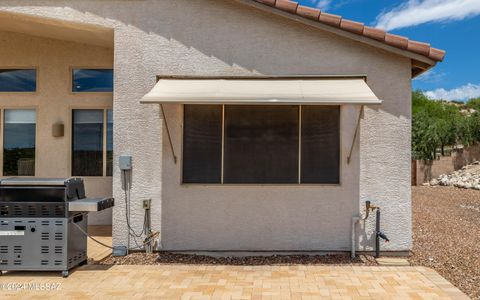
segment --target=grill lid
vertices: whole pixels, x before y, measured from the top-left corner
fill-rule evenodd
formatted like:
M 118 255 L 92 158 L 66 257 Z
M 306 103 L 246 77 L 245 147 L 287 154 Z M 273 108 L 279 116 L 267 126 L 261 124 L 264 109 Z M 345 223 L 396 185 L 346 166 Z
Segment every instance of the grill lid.
M 54 178 L 24 178 L 14 177 L 6 179 L 0 181 L 0 202 L 60 202 L 71 201 L 85 198 L 85 191 L 83 178 L 62 178 L 58 179 Z

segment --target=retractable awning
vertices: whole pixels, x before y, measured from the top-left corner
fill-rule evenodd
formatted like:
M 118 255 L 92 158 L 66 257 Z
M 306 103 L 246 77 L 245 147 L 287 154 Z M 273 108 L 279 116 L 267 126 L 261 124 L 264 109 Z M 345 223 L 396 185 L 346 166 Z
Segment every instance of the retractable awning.
M 309 104 L 338 105 L 343 104 L 356 104 L 363 105 L 378 104 L 382 102 L 369 87 L 363 78 L 353 78 L 295 79 L 255 79 L 160 79 L 152 90 L 141 99 L 140 103 L 151 103 L 164 104 L 171 103 L 194 104 L 288 104 L 292 105 Z

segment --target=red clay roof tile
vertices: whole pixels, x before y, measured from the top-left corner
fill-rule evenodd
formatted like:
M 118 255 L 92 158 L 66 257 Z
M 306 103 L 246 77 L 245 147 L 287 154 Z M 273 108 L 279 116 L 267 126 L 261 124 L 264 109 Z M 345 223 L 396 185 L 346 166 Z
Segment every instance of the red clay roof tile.
M 321 12 L 319 19 L 320 22 L 328 25 L 336 27 L 340 27 L 340 22 L 341 24 L 342 17 L 337 15 Z
M 438 61 L 442 61 L 444 59 L 445 55 L 445 51 L 440 49 L 434 48 L 430 48 L 430 50 L 429 57 L 434 60 Z
M 427 56 L 428 57 L 430 53 L 430 44 L 421 42 L 413 41 L 409 40 L 407 50 L 423 55 Z
M 258 2 L 274 7 L 275 5 L 276 0 L 256 0 L 254 1 Z
M 297 9 L 297 14 L 300 16 L 317 21 L 318 21 L 320 14 L 320 10 L 305 6 L 299 5 Z
M 369 27 L 361 23 L 345 19 L 340 16 L 321 12 L 320 10 L 300 5 L 296 2 L 287 0 L 252 0 L 252 1 L 264 4 L 289 13 L 293 14 L 331 26 L 339 27 L 343 30 L 355 33 L 384 43 L 394 47 L 402 49 L 425 56 L 435 61 L 443 61 L 446 52 L 440 49 L 432 48 L 429 44 L 416 41 L 412 41 L 405 37 L 387 33 L 383 30 Z
M 358 34 L 363 34 L 364 24 L 359 22 L 352 21 L 347 19 L 342 19 L 341 23 L 340 24 L 340 28 L 344 30 L 352 32 Z
M 277 0 L 275 4 L 275 8 L 282 9 L 280 10 L 286 11 L 290 13 L 295 14 L 297 9 L 298 3 L 293 1 L 285 0 Z
M 408 47 L 408 38 L 402 36 L 396 35 L 390 33 L 386 33 L 385 38 L 385 43 L 386 43 L 392 46 L 402 49 L 407 49 Z
M 365 26 L 363 31 L 363 35 L 367 36 L 367 37 L 375 39 L 380 41 L 384 41 L 385 39 L 386 32 L 383 30 L 366 26 Z

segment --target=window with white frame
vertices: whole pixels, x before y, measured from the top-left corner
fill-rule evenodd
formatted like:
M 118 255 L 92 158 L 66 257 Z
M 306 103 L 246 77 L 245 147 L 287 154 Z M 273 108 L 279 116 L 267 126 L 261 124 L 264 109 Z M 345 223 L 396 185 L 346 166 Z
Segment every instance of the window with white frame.
M 36 140 L 36 111 L 33 109 L 5 109 L 3 112 L 3 176 L 35 176 L 35 162 Z
M 184 105 L 183 162 L 183 183 L 265 184 L 339 184 L 340 163 L 340 106 L 307 105 Z
M 72 176 L 112 176 L 113 152 L 113 121 L 111 109 L 74 109 L 72 112 Z

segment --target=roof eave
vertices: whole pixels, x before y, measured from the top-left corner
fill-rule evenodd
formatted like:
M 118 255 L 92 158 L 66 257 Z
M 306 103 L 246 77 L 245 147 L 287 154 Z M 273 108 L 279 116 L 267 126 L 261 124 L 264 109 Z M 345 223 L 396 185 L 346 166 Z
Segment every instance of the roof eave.
M 375 47 L 379 48 L 397 55 L 409 58 L 412 60 L 412 66 L 417 62 L 428 66 L 428 68 L 422 68 L 421 74 L 422 73 L 427 70 L 436 65 L 437 61 L 428 57 L 408 50 L 395 47 L 368 37 L 344 30 L 340 28 L 331 26 L 314 20 L 309 19 L 293 13 L 279 9 L 275 7 L 250 0 L 234 0 L 240 3 L 259 9 L 263 11 L 287 18 L 301 23 L 316 28 L 353 40 Z M 412 77 L 414 77 L 420 74 L 413 75 L 414 71 L 412 67 Z M 438 52 L 442 50 L 434 49 Z M 438 61 L 443 61 L 443 57 Z
M 436 63 L 436 62 L 432 65 L 423 63 L 418 61 L 412 60 L 411 67 L 412 71 L 411 72 L 411 77 L 412 79 L 417 77 L 426 72 L 432 68 L 435 67 Z

